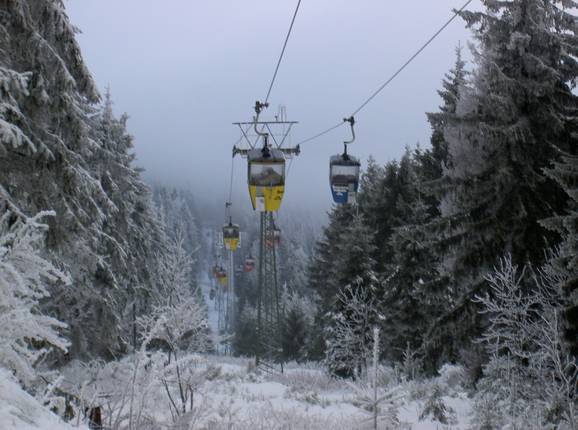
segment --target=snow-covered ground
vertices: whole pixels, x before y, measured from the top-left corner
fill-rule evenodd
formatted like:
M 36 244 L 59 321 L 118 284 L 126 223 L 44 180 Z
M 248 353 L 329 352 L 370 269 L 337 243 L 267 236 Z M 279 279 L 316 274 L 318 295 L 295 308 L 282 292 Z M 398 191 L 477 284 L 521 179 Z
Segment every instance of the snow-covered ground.
M 218 356 L 198 356 L 194 365 L 194 373 L 198 375 L 191 411 L 179 421 L 179 429 L 196 430 L 247 430 L 251 429 L 274 430 L 345 430 L 371 428 L 370 413 L 366 410 L 363 385 L 332 378 L 317 364 L 303 365 L 289 364 L 282 373 L 271 374 L 255 371 L 252 359 L 240 359 Z M 383 368 L 380 377 L 380 393 L 394 393 L 392 402 L 386 401 L 381 404 L 380 416 L 397 416 L 398 423 L 394 428 L 381 421 L 378 428 L 428 430 L 468 428 L 471 404 L 460 384 L 461 374 L 460 368 L 448 367 L 435 380 L 401 382 L 397 373 L 391 369 Z M 63 422 L 32 397 L 23 391 L 7 372 L 1 371 L 0 376 L 0 430 L 71 430 L 74 426 Z M 175 426 L 168 405 L 169 400 L 161 384 L 148 385 L 147 399 L 143 399 L 143 404 L 154 419 L 148 421 L 147 430 L 154 430 Z M 433 412 L 419 420 L 428 404 L 437 406 L 447 420 L 434 419 Z M 116 372 L 114 384 L 124 384 L 120 372 Z M 437 391 L 441 395 L 432 401 L 432 394 Z M 109 406 L 102 405 L 105 412 Z
M 213 345 L 219 345 L 220 341 L 218 322 L 219 315 L 217 309 L 215 308 L 216 304 L 216 298 L 211 299 L 210 294 L 211 288 L 213 288 L 209 273 L 205 270 L 201 270 L 198 281 L 199 286 L 200 286 L 204 301 L 207 307 L 207 317 Z
M 238 359 L 223 357 L 211 357 L 206 363 L 213 368 L 214 377 L 209 378 L 199 392 L 197 402 L 207 408 L 200 407 L 198 426 L 193 428 L 280 429 L 366 429 L 371 414 L 363 408 L 363 387 L 352 383 L 332 378 L 318 364 L 302 365 L 292 364 L 286 367 L 283 374 L 271 374 L 253 371 L 253 359 Z M 380 384 L 387 384 L 387 391 L 396 391 L 397 405 L 392 408 L 397 412 L 399 423 L 398 427 L 386 427 L 384 422 L 377 428 L 394 428 L 418 430 L 459 429 L 468 429 L 471 404 L 460 384 L 462 371 L 458 368 L 447 367 L 439 378 L 427 381 L 393 382 L 399 377 L 392 369 L 382 369 Z M 435 386 L 442 395 L 436 404 L 445 407 L 447 420 L 446 424 L 436 420 L 431 414 L 419 420 L 434 391 Z M 384 402 L 381 408 L 385 409 L 391 406 Z
M 0 369 L 0 430 L 72 430 L 74 429 L 89 430 L 85 425 L 75 426 L 63 422 L 58 416 L 51 412 L 36 399 L 24 391 L 18 383 L 7 370 Z

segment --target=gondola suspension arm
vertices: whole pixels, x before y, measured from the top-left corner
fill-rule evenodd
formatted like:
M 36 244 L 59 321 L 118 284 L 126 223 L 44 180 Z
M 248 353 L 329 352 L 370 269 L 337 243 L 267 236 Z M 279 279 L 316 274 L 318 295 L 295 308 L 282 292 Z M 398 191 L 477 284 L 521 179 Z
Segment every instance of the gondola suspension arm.
M 254 109 L 255 109 L 256 115 L 254 118 L 254 127 L 255 133 L 263 138 L 264 142 L 263 149 L 263 153 L 268 152 L 268 140 L 269 134 L 266 132 L 259 131 L 257 126 L 259 121 L 259 116 L 263 109 L 269 106 L 268 102 L 263 103 L 256 101 Z
M 348 122 L 349 123 L 351 128 L 352 136 L 351 140 L 347 141 L 344 141 L 344 148 L 343 159 L 348 161 L 349 157 L 347 153 L 347 145 L 351 144 L 355 141 L 356 137 L 354 128 L 355 122 L 354 116 L 350 116 L 349 118 L 344 118 L 344 122 Z

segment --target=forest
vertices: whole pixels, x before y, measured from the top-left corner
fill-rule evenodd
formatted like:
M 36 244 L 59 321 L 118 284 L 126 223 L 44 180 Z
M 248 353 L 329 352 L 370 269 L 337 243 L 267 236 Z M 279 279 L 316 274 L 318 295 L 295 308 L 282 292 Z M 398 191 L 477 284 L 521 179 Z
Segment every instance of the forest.
M 234 208 L 235 220 L 241 227 L 239 249 L 229 254 L 220 229 L 232 219 L 201 195 L 194 189 L 147 179 L 136 161 L 138 142 L 131 136 L 128 114 L 115 115 L 111 90 L 99 90 L 84 58 L 63 0 L 0 0 L 0 429 L 150 429 L 473 429 L 578 429 L 578 5 L 574 0 L 481 0 L 481 11 L 462 9 L 454 12 L 471 33 L 469 47 L 456 46 L 454 62 L 440 78 L 438 110 L 424 113 L 431 129 L 431 141 L 407 147 L 397 160 L 381 163 L 372 157 L 364 161 L 355 202 L 333 205 L 322 224 L 302 207 L 283 207 L 274 218 L 279 237 L 262 237 L 254 211 Z M 261 313 L 271 278 L 263 277 L 264 252 L 273 256 L 276 309 L 275 323 L 262 326 Z

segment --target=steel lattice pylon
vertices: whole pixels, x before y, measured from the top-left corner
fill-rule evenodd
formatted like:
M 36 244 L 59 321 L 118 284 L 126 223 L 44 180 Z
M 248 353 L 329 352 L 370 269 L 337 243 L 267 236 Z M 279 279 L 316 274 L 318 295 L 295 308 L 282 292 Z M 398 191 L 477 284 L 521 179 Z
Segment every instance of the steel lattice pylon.
M 258 347 L 256 359 L 257 366 L 272 362 L 277 362 L 280 358 L 280 336 L 281 320 L 279 298 L 280 293 L 278 287 L 276 253 L 273 212 L 262 212 L 260 218 L 260 237 L 258 293 L 257 325 Z
M 225 287 L 219 282 L 213 280 L 213 285 L 216 285 L 216 301 L 215 306 L 218 316 L 218 328 L 221 339 L 221 346 L 224 348 L 219 348 L 225 355 L 231 353 L 231 340 L 235 330 L 236 320 L 236 310 L 235 281 L 234 250 L 226 249 L 223 245 L 223 238 L 221 234 L 216 234 L 214 241 L 214 250 L 219 249 L 219 257 L 216 257 L 215 266 L 221 258 L 226 256 L 226 263 L 227 283 Z
M 234 258 L 233 251 L 229 249 L 228 254 L 228 258 L 229 257 L 227 273 L 228 273 L 227 298 L 226 321 L 226 329 L 227 333 L 232 334 L 234 330 L 235 322 L 235 283 Z
M 282 372 L 281 337 L 280 293 L 277 276 L 275 227 L 273 213 L 278 211 L 283 197 L 286 177 L 285 163 L 287 159 L 300 153 L 299 145 L 293 148 L 285 146 L 292 127 L 297 122 L 285 120 L 286 113 L 283 107 L 273 121 L 259 121 L 260 114 L 270 104 L 257 101 L 254 108 L 256 114 L 251 122 L 237 122 L 243 136 L 238 143 L 246 141 L 248 148 L 233 146 L 233 157 L 238 154 L 248 159 L 248 183 L 253 209 L 260 212 L 260 237 L 258 285 L 257 320 L 256 334 L 257 338 L 256 365 L 271 370 L 274 362 L 280 363 Z M 249 134 L 251 129 L 254 129 L 255 140 Z

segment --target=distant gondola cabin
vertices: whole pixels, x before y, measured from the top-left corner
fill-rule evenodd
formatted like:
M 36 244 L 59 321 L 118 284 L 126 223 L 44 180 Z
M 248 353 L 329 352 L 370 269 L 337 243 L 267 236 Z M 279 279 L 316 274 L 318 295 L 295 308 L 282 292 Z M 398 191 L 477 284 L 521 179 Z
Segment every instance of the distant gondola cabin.
M 237 224 L 228 223 L 223 226 L 223 239 L 224 245 L 227 250 L 234 251 L 238 250 L 240 235 L 240 230 Z
M 244 263 L 243 270 L 246 273 L 251 273 L 255 266 L 255 260 L 251 257 L 247 257 Z
M 226 287 L 228 283 L 228 278 L 227 273 L 224 269 L 220 268 L 217 275 L 217 279 L 222 286 Z
M 274 227 L 272 231 L 272 237 L 267 237 L 266 240 L 266 244 L 268 248 L 270 248 L 275 247 L 275 248 L 279 247 L 281 239 L 281 231 L 278 227 Z
M 359 186 L 360 166 L 360 162 L 356 157 L 345 155 L 336 155 L 331 157 L 330 162 L 330 184 L 334 202 L 338 204 L 355 204 Z
M 250 151 L 247 156 L 248 160 L 248 178 L 249 190 L 252 203 L 253 209 L 260 212 L 275 212 L 279 210 L 284 195 L 285 179 L 285 159 L 283 154 L 280 150 L 273 148 L 268 148 L 264 149 L 254 149 Z

